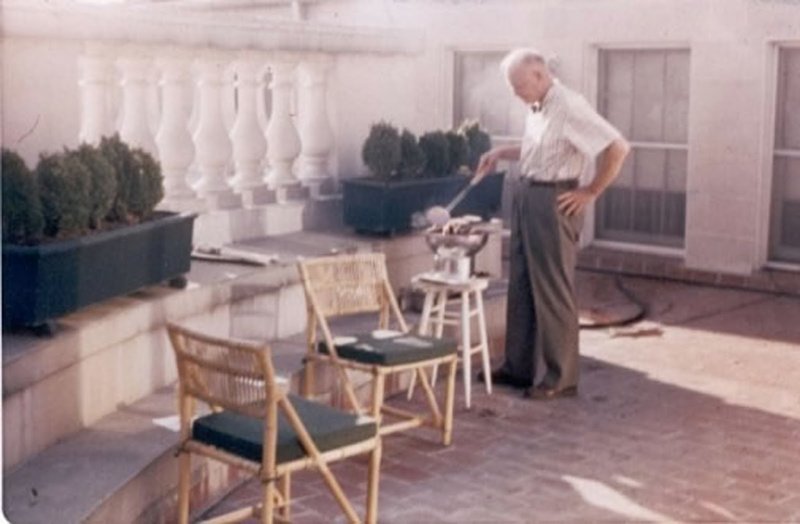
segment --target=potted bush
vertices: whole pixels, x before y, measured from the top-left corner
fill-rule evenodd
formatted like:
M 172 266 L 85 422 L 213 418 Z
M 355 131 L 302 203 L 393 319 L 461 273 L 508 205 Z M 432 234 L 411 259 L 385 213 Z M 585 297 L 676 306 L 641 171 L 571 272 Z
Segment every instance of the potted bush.
M 31 172 L 16 152 L 2 151 L 3 289 L 3 327 L 28 326 L 51 332 L 55 318 L 90 304 L 166 281 L 175 286 L 185 286 L 184 274 L 189 271 L 194 216 L 153 210 L 163 196 L 161 168 L 156 160 L 144 151 L 131 148 L 115 136 L 103 139 L 99 147 L 83 145 L 76 149 L 41 156 L 35 169 Z
M 438 205 L 445 205 L 468 183 L 481 155 L 492 147 L 489 135 L 482 130 L 476 122 L 466 122 L 458 130 L 426 132 L 418 139 L 408 130 L 400 131 L 389 123 L 381 122 L 372 126 L 362 149 L 362 158 L 371 176 L 343 180 L 344 223 L 359 232 L 366 233 L 389 234 L 410 229 L 414 225 L 414 217 L 420 217 L 426 209 Z M 453 215 L 477 214 L 487 219 L 499 210 L 502 189 L 503 173 L 487 176 L 453 211 Z

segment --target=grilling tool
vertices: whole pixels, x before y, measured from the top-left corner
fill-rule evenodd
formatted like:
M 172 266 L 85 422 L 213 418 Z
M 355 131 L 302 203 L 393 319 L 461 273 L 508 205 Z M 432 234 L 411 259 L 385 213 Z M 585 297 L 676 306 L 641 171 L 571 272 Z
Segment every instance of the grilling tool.
M 462 189 L 445 207 L 439 206 L 435 206 L 428 209 L 425 213 L 425 217 L 429 223 L 435 226 L 442 226 L 450 220 L 452 210 L 464 199 L 467 194 L 480 180 L 478 177 L 474 177 L 467 186 Z

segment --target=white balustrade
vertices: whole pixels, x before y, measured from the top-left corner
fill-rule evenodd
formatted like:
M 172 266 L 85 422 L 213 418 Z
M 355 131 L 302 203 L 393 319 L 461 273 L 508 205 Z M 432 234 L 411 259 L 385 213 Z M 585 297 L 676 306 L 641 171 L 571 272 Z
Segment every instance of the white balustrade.
M 291 112 L 292 98 L 296 67 L 294 62 L 280 60 L 272 63 L 270 69 L 272 77 L 270 87 L 272 94 L 272 112 L 267 129 L 268 157 L 271 169 L 268 175 L 268 180 L 271 187 L 276 188 L 297 183 L 292 171 L 293 165 L 301 150 L 300 139 L 294 124 Z
M 226 63 L 220 58 L 210 57 L 198 61 L 197 66 L 199 93 L 199 115 L 198 124 L 193 137 L 195 145 L 197 165 L 200 173 L 200 179 L 195 188 L 200 195 L 216 201 L 211 203 L 212 207 L 224 207 L 220 201 L 233 194 L 228 180 L 227 171 L 232 152 L 232 147 L 222 114 L 222 86 Z
M 113 131 L 113 121 L 110 109 L 110 102 L 111 84 L 113 77 L 113 66 L 106 50 L 90 46 L 85 54 L 79 58 L 79 68 L 80 72 L 79 83 L 81 95 L 81 122 L 78 141 L 93 144 L 98 144 L 103 136 L 110 135 Z
M 334 181 L 328 165 L 335 145 L 328 112 L 328 79 L 333 62 L 325 55 L 311 55 L 298 67 L 300 57 L 281 53 L 268 63 L 258 52 L 242 52 L 234 62 L 228 54 L 216 50 L 164 49 L 131 45 L 116 47 L 89 43 L 79 62 L 81 106 L 80 141 L 94 144 L 117 128 L 122 139 L 157 156 L 163 169 L 166 207 L 182 210 L 252 207 L 298 197 L 311 188 L 312 194 L 318 194 L 322 185 Z M 116 127 L 112 106 L 117 100 L 120 104 Z M 270 75 L 270 85 L 265 89 L 267 68 Z M 193 63 L 191 55 L 199 56 Z
M 187 179 L 190 166 L 194 158 L 195 150 L 189 127 L 189 122 L 193 101 L 193 86 L 189 60 L 181 56 L 165 56 L 157 60 L 157 65 L 161 73 L 160 83 L 163 109 L 159 128 L 155 138 L 164 177 L 165 200 L 169 202 L 191 200 L 196 196 Z
M 119 131 L 121 139 L 133 146 L 141 148 L 150 153 L 155 155 L 157 151 L 148 122 L 148 106 L 147 101 L 148 85 L 152 63 L 149 57 L 145 56 L 143 52 L 128 51 L 117 63 L 122 76 L 120 83 L 122 90 L 122 118 Z
M 328 165 L 334 142 L 333 135 L 327 111 L 327 76 L 331 66 L 330 62 L 324 59 L 313 59 L 303 63 L 300 69 L 300 84 L 303 90 L 303 101 L 300 133 L 302 140 L 302 151 L 300 177 L 303 184 L 312 187 L 312 191 L 316 192 L 322 184 L 331 178 Z
M 259 123 L 259 110 L 258 97 L 263 94 L 263 80 L 265 73 L 265 67 L 259 60 L 250 57 L 237 60 L 234 65 L 236 75 L 237 103 L 236 119 L 230 133 L 230 137 L 233 148 L 233 156 L 235 168 L 235 175 L 231 182 L 232 186 L 238 191 L 243 191 L 265 186 L 261 169 L 267 149 L 267 143 L 264 131 Z

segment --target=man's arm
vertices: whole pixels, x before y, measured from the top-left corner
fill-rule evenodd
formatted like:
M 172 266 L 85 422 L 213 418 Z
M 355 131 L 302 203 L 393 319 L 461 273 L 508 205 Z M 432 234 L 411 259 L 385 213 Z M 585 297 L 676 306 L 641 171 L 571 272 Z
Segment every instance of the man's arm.
M 611 142 L 601 153 L 599 170 L 590 184 L 585 187 L 563 193 L 558 198 L 558 206 L 560 211 L 568 216 L 579 213 L 592 201 L 598 197 L 614 180 L 618 176 L 624 161 L 630 150 L 630 146 L 626 140 L 620 137 Z
M 483 154 L 476 169 L 476 173 L 471 182 L 473 185 L 478 183 L 481 179 L 489 173 L 494 171 L 499 160 L 517 161 L 520 159 L 521 149 L 520 145 L 508 145 L 506 146 L 498 146 Z

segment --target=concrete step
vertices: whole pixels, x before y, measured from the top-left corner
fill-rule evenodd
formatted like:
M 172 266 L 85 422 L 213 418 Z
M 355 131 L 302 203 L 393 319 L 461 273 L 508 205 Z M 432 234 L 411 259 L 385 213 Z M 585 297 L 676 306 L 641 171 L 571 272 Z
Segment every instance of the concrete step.
M 175 388 L 172 383 L 134 403 L 120 407 L 88 427 L 49 447 L 5 477 L 3 505 L 6 517 L 12 522 L 31 524 L 62 522 L 120 523 L 125 522 L 155 523 L 171 521 L 176 507 L 177 465 L 174 453 L 178 438 Z M 199 511 L 236 485 L 244 477 L 238 477 L 234 471 L 211 461 L 197 460 L 193 462 L 194 498 Z M 295 342 L 275 341 L 271 346 L 277 374 L 290 380 L 291 388 L 297 392 L 303 346 Z

